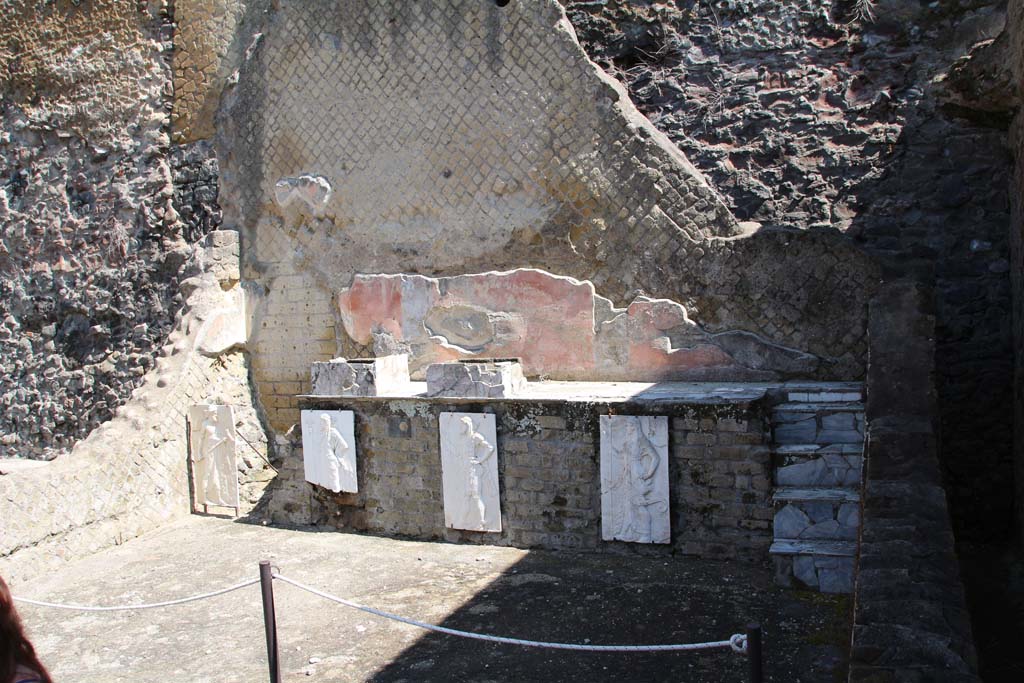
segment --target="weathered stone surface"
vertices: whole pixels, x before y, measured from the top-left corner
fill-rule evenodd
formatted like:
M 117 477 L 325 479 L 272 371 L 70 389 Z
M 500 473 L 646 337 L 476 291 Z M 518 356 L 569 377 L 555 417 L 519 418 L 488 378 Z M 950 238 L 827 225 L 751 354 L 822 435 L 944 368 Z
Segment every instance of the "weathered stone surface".
M 935 304 L 943 467 L 963 536 L 1003 538 L 1009 530 L 1011 495 L 1011 459 L 1008 450 L 1011 425 L 1024 423 L 1024 408 L 1014 420 L 1010 410 L 1014 392 L 1024 397 L 1024 380 L 1013 381 L 1013 339 L 1024 339 L 1024 313 L 1010 329 L 1011 283 L 1021 292 L 1024 220 L 1020 209 L 1022 125 L 1009 74 L 1021 60 L 1021 11 L 1016 2 L 929 3 L 899 2 L 874 3 L 807 0 L 783 3 L 667 4 L 576 1 L 565 4 L 587 54 L 623 81 L 639 109 L 667 134 L 722 193 L 738 218 L 773 225 L 840 230 L 885 260 L 890 272 L 936 282 Z M 698 306 L 705 320 L 713 305 Z M 853 10 L 875 5 L 869 16 Z M 1007 183 L 1016 158 L 1017 178 Z M 815 351 L 803 343 L 786 342 L 790 346 Z
M 189 457 L 187 406 L 199 404 L 230 405 L 235 416 L 234 430 L 239 439 L 236 461 L 241 493 L 240 512 L 248 515 L 264 495 L 270 476 L 268 445 L 248 381 L 251 371 L 245 351 L 235 348 L 213 359 L 197 352 L 202 321 L 221 299 L 225 287 L 239 287 L 238 281 L 220 279 L 233 253 L 237 276 L 237 241 L 212 237 L 202 256 L 187 267 L 194 275 L 179 320 L 152 371 L 146 374 L 129 402 L 120 408 L 117 415 L 77 444 L 72 453 L 36 469 L 0 476 L 0 516 L 4 521 L 0 544 L 0 574 L 9 579 L 31 576 L 153 529 L 190 510 Z
M 329 200 L 332 192 L 331 183 L 325 177 L 314 175 L 301 175 L 294 178 L 283 178 L 274 185 L 274 199 L 281 208 L 286 209 L 295 204 L 303 206 L 307 211 L 321 216 Z
M 847 444 L 860 447 L 864 440 L 864 409 L 860 403 L 809 403 L 797 402 L 778 405 L 773 412 L 773 432 L 775 442 L 782 445 L 803 445 L 818 444 L 824 446 Z
M 754 369 L 842 380 L 863 375 L 865 296 L 877 280 L 875 265 L 840 234 L 739 225 L 720 209 L 720 200 L 662 136 L 634 112 L 618 86 L 587 61 L 558 5 L 548 0 L 518 1 L 500 9 L 488 1 L 349 3 L 323 1 L 275 3 L 260 26 L 238 38 L 249 49 L 234 87 L 224 90 L 219 136 L 225 221 L 246 235 L 245 275 L 253 282 L 254 377 L 267 402 L 269 424 L 283 432 L 298 418 L 290 384 L 305 381 L 295 371 L 337 355 L 358 356 L 381 351 L 335 327 L 332 297 L 358 273 L 414 273 L 437 277 L 530 266 L 594 283 L 597 292 L 622 308 L 641 297 L 679 302 L 697 311 L 709 335 L 723 335 L 708 353 L 758 361 Z M 334 188 L 321 217 L 277 205 L 273 184 L 302 175 L 321 176 Z M 461 349 L 481 343 L 476 330 L 465 338 L 429 317 L 430 324 Z M 380 31 L 381 17 L 392 20 L 393 31 Z M 298 340 L 281 336 L 284 329 L 300 331 Z M 416 95 L 403 96 L 409 83 L 418 83 Z M 760 353 L 760 339 L 777 344 Z
M 440 446 L 445 522 L 447 528 L 474 531 L 500 532 L 502 528 L 500 492 L 498 478 L 498 446 L 495 416 L 491 414 L 442 412 L 439 417 Z
M 351 359 L 337 358 L 327 362 L 316 362 L 312 364 L 311 371 L 312 392 L 316 395 L 331 396 L 372 396 L 383 395 L 402 391 L 409 383 L 408 357 L 403 353 L 368 359 Z
M 169 151 L 167 106 L 170 89 L 169 55 L 171 23 L 167 3 L 127 3 L 108 0 L 60 5 L 9 0 L 0 7 L 0 240 L 0 401 L 0 457 L 54 458 L 64 453 L 114 415 L 153 368 L 183 302 L 178 283 L 189 275 L 179 270 L 195 253 L 203 235 L 189 232 L 175 209 L 174 177 L 178 160 Z
M 175 142 L 186 143 L 212 138 L 215 130 L 215 116 L 220 103 L 223 89 L 231 84 L 233 71 L 236 77 L 245 50 L 251 47 L 247 34 L 254 17 L 258 17 L 269 5 L 269 0 L 176 0 L 174 4 L 175 35 L 174 40 L 173 74 L 174 92 L 172 115 L 172 132 Z
M 482 360 L 431 364 L 426 369 L 427 396 L 441 397 L 501 398 L 518 396 L 522 391 L 526 383 L 519 361 Z
M 847 542 L 823 541 L 818 540 L 788 541 L 783 540 L 774 542 L 771 549 L 776 584 L 819 591 L 823 593 L 848 594 L 853 592 L 855 565 L 855 544 Z
M 862 444 L 835 444 L 824 446 L 799 444 L 801 445 L 777 446 L 774 452 L 775 474 L 775 483 L 780 486 L 793 486 L 808 487 L 821 486 L 860 487 L 862 472 Z
M 606 415 L 600 417 L 601 498 L 602 540 L 615 540 L 638 543 L 671 543 L 671 519 L 669 507 L 668 417 Z
M 690 319 L 683 305 L 665 300 L 637 299 L 624 309 L 615 308 L 611 301 L 596 294 L 593 284 L 530 269 L 433 279 L 416 275 L 360 275 L 338 295 L 338 304 L 346 332 L 354 341 L 384 349 L 396 347 L 409 350 L 413 377 L 419 376 L 430 363 L 481 356 L 520 358 L 526 375 L 556 379 L 646 381 L 693 379 L 769 379 L 787 375 L 802 367 L 804 374 L 812 374 L 819 360 L 808 354 L 781 348 L 747 333 L 710 334 Z M 740 354 L 735 358 L 720 344 L 724 341 Z
M 935 413 L 933 317 L 925 313 L 928 293 L 912 283 L 890 283 L 871 305 L 872 363 L 868 374 L 867 413 L 871 418 L 865 453 L 867 467 L 860 554 L 858 564 L 851 672 L 851 680 L 871 680 L 871 676 L 892 676 L 895 681 L 906 677 L 904 672 L 919 673 L 923 680 L 938 679 L 952 670 L 966 680 L 976 680 L 977 664 L 944 492 L 939 481 L 933 426 Z M 952 627 L 936 638 L 935 613 L 958 615 Z M 910 610 L 904 602 L 909 596 L 922 601 Z M 909 431 L 900 438 L 891 438 L 901 428 Z

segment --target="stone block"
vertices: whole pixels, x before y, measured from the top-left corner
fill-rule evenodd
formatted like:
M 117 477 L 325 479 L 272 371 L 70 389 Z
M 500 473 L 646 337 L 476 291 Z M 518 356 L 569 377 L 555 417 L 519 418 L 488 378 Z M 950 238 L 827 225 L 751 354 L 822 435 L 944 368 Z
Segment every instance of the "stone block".
M 408 367 L 408 357 L 405 353 L 368 359 L 351 359 L 337 358 L 327 362 L 313 362 L 311 370 L 312 394 L 320 396 L 375 396 L 398 393 L 408 389 L 410 381 Z
M 517 359 L 475 359 L 431 364 L 426 370 L 427 391 L 426 395 L 432 397 L 503 398 L 509 398 L 518 395 L 525 386 L 526 382 L 521 365 Z
M 775 539 L 828 540 L 856 540 L 860 524 L 859 503 L 839 500 L 777 500 L 773 526 Z

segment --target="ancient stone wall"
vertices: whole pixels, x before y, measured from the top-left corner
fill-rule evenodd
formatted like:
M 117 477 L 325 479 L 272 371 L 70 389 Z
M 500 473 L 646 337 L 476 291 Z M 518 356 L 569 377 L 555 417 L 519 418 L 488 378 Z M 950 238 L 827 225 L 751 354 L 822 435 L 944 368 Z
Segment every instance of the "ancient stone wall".
M 155 366 L 114 418 L 93 431 L 68 454 L 48 463 L 0 461 L 0 518 L 4 522 L 0 540 L 0 574 L 14 579 L 37 577 L 42 569 L 122 542 L 191 510 L 186 417 L 190 405 L 207 402 L 233 405 L 240 442 L 237 449 L 243 514 L 251 512 L 259 502 L 271 476 L 266 435 L 249 387 L 249 361 L 244 349 L 245 318 L 239 281 L 237 233 L 215 233 L 186 268 L 184 309 Z
M 943 461 L 961 531 L 992 537 L 1006 536 L 1011 515 L 1011 457 L 1012 391 L 1007 183 L 1012 165 L 1006 149 L 1006 110 L 950 101 L 947 71 L 977 43 L 997 37 L 1006 21 L 1001 3 L 899 0 L 865 3 L 804 0 L 783 3 L 760 0 L 678 4 L 610 1 L 565 3 L 588 54 L 623 80 L 638 108 L 672 139 L 721 193 L 738 218 L 772 225 L 839 230 L 887 261 L 888 269 L 934 283 Z
M 867 385 L 868 426 L 862 524 L 855 590 L 854 628 L 851 649 L 850 681 L 954 680 L 978 681 L 978 666 L 939 460 L 934 357 L 934 316 L 928 313 L 932 294 L 912 282 L 887 283 L 872 304 L 870 320 L 871 357 Z
M 0 248 L 0 403 L 0 456 L 51 458 L 66 451 L 113 415 L 154 366 L 155 354 L 174 325 L 174 311 L 182 304 L 178 291 L 179 267 L 190 258 L 198 233 L 187 239 L 174 206 L 173 171 L 168 158 L 168 124 L 170 17 L 155 3 L 100 0 L 43 3 L 7 0 L 0 4 L 0 220 L 4 236 Z
M 771 475 L 767 400 L 710 405 L 643 406 L 626 404 L 597 405 L 580 401 L 556 402 L 507 401 L 450 405 L 440 400 L 387 401 L 371 399 L 341 399 L 346 409 L 355 409 L 359 494 L 336 494 L 303 481 L 301 444 L 297 443 L 281 461 L 281 470 L 268 514 L 278 523 L 312 523 L 348 529 L 452 541 L 533 547 L 673 551 L 693 556 L 765 560 L 772 536 Z M 601 490 L 598 415 L 613 414 L 669 414 L 669 463 L 672 542 L 667 547 L 601 542 Z M 497 417 L 499 479 L 501 488 L 502 531 L 496 534 L 446 529 L 442 501 L 439 414 L 444 411 L 493 412 Z M 334 409 L 342 403 L 310 398 L 309 406 Z
M 1012 218 L 1009 232 L 1012 250 L 1011 269 L 1014 302 L 1013 319 L 1015 362 L 1014 422 L 1015 426 L 1014 449 L 1018 536 L 1024 540 L 1024 105 L 1024 11 L 1024 1 L 1015 0 L 1009 4 L 1007 28 L 1009 43 L 1012 47 L 1010 62 L 1013 66 L 1017 87 L 1018 110 L 1013 122 L 1010 135 L 1015 162 L 1015 169 L 1011 189 Z
M 580 48 L 559 6 L 548 0 L 521 0 L 500 8 L 490 2 L 362 3 L 283 2 L 267 17 L 240 70 L 238 84 L 224 93 L 226 106 L 218 139 L 225 224 L 243 232 L 243 274 L 267 294 L 255 303 L 254 370 L 260 394 L 275 429 L 284 430 L 296 421 L 294 387 L 307 388 L 309 364 L 333 355 L 369 352 L 338 329 L 333 294 L 350 284 L 356 272 L 451 275 L 528 266 L 592 282 L 598 294 L 622 306 L 638 295 L 668 298 L 687 306 L 696 320 L 712 332 L 742 328 L 772 343 L 822 356 L 821 378 L 857 378 L 864 371 L 864 299 L 876 277 L 869 261 L 840 236 L 740 227 L 717 195 L 672 144 L 636 112 L 619 85 L 594 68 Z

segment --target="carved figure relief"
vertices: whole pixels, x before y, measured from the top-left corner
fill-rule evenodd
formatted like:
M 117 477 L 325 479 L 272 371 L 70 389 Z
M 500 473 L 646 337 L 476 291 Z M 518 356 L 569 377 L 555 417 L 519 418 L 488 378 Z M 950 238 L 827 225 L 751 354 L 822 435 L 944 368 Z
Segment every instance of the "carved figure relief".
M 302 410 L 301 417 L 304 469 L 306 481 L 329 489 L 334 492 L 358 492 L 354 427 L 354 412 L 348 411 Z
M 448 528 L 495 532 L 501 531 L 501 517 L 497 459 L 496 423 L 494 414 L 452 413 L 441 413 L 439 422 L 445 523 Z
M 602 539 L 642 543 L 670 543 L 668 471 L 668 418 L 649 416 L 601 416 L 600 421 L 602 520 Z
M 226 507 L 239 508 L 239 489 L 236 456 L 237 437 L 232 407 L 223 405 L 195 405 L 189 410 L 190 444 L 197 505 Z

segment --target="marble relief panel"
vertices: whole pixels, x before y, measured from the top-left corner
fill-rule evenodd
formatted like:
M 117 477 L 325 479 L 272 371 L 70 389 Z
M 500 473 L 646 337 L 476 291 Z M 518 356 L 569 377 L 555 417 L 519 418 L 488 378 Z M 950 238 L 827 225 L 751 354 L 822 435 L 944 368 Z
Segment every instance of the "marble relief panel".
M 668 464 L 668 417 L 638 416 L 604 415 L 600 417 L 600 434 L 602 539 L 642 543 L 670 543 L 670 531 Z
M 440 445 L 442 464 L 442 478 L 445 524 L 449 528 L 476 531 L 501 532 L 501 517 L 497 457 L 496 421 L 494 414 L 442 412 L 439 419 Z
M 337 492 L 358 492 L 353 411 L 302 410 L 301 417 L 304 469 L 306 481 Z

